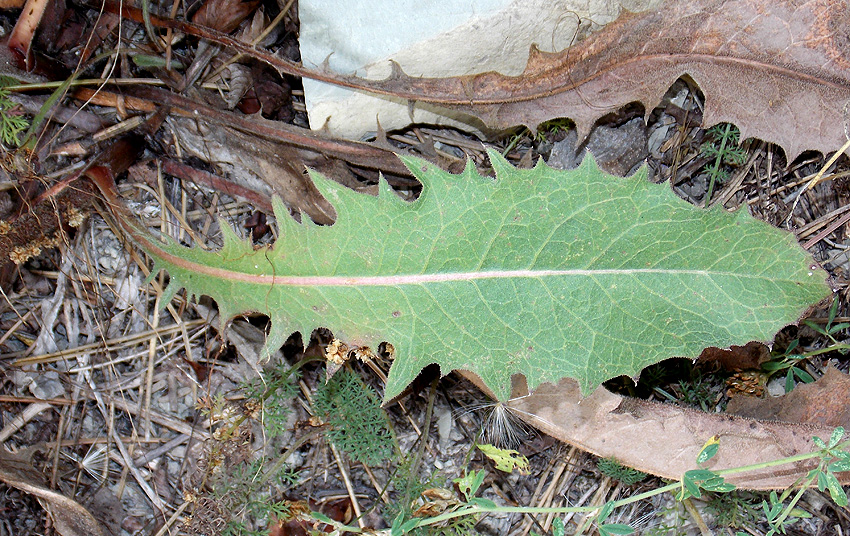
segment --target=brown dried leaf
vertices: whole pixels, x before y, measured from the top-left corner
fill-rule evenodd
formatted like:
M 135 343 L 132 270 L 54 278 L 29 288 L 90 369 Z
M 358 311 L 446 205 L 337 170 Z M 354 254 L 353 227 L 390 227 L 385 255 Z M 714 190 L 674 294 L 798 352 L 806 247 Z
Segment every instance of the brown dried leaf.
M 43 475 L 33 468 L 28 461 L 0 448 L 0 479 L 6 484 L 36 496 L 50 514 L 57 532 L 63 536 L 108 536 L 107 531 L 92 515 L 88 510 L 75 501 L 45 486 Z
M 763 343 L 754 341 L 742 346 L 733 345 L 728 349 L 722 349 L 715 347 L 706 348 L 700 355 L 698 359 L 699 363 L 708 367 L 709 369 L 735 372 L 758 369 L 762 364 L 769 359 L 769 348 Z
M 453 500 L 456 498 L 455 494 L 451 491 L 447 489 L 443 488 L 429 488 L 422 492 L 422 496 L 428 499 L 433 500 L 441 500 L 448 501 Z
M 238 27 L 243 20 L 254 12 L 260 3 L 259 0 L 207 0 L 195 13 L 191 20 L 196 24 L 204 26 L 218 30 L 224 33 L 229 33 Z
M 718 470 L 775 460 L 817 450 L 811 436 L 829 438 L 833 428 L 819 425 L 760 420 L 726 414 L 711 414 L 670 405 L 623 397 L 612 393 L 601 387 L 589 396 L 582 399 L 578 383 L 566 378 L 556 385 L 543 384 L 533 394 L 529 394 L 523 381 L 516 381 L 512 398 L 507 405 L 525 421 L 551 436 L 601 457 L 616 457 L 622 464 L 665 478 L 680 480 L 686 471 L 697 468 L 696 458 L 707 441 L 715 435 L 720 439 L 719 453 L 704 466 L 708 469 Z M 818 464 L 809 460 L 775 468 L 730 475 L 725 479 L 743 489 L 785 489 Z M 841 483 L 850 483 L 850 473 L 839 473 Z M 467 371 L 464 375 L 479 386 L 480 382 Z
M 216 153 L 216 145 L 204 147 L 205 133 L 214 126 L 218 138 L 225 138 L 231 128 L 240 131 L 250 150 L 277 160 L 282 160 L 287 170 L 297 171 L 298 180 L 293 180 L 296 185 L 301 181 L 307 166 L 353 189 L 377 192 L 377 185 L 364 187 L 345 163 L 366 170 L 381 171 L 388 182 L 394 186 L 398 185 L 409 188 L 416 184 L 409 171 L 395 153 L 398 149 L 383 146 L 331 138 L 321 133 L 265 119 L 258 115 L 248 116 L 223 111 L 176 94 L 153 88 L 138 88 L 127 89 L 136 99 L 136 104 L 142 107 L 154 103 L 170 107 L 173 113 L 205 119 L 201 127 L 187 127 L 183 129 L 196 139 L 191 142 L 200 153 L 199 158 L 206 161 L 227 162 L 227 155 Z M 249 190 L 260 193 L 263 189 L 244 185 Z M 309 202 L 316 187 L 308 186 Z M 270 183 L 279 182 L 276 175 L 268 177 Z M 284 201 L 289 201 L 285 194 L 280 194 Z M 286 154 L 279 150 L 282 145 Z
M 332 527 L 309 517 L 310 510 L 319 512 L 338 522 L 345 524 L 349 523 L 353 517 L 351 501 L 347 498 L 330 501 L 319 503 L 313 500 L 292 502 L 290 511 L 292 515 L 291 519 L 276 521 L 272 515 L 272 521 L 269 531 L 269 536 L 303 536 L 330 533 Z
M 236 38 L 247 43 L 251 43 L 261 35 L 268 23 L 268 22 L 261 5 L 254 13 L 251 21 L 240 29 L 236 34 Z
M 842 112 L 850 97 L 850 13 L 842 0 L 691 0 L 666 2 L 658 11 L 623 15 L 600 32 L 560 53 L 543 53 L 533 47 L 526 69 L 520 76 L 506 76 L 495 72 L 447 78 L 410 78 L 395 66 L 394 74 L 384 81 L 368 81 L 352 77 L 345 78 L 350 84 L 384 94 L 391 94 L 412 100 L 446 105 L 478 117 L 491 127 L 502 128 L 523 124 L 532 128 L 549 119 L 567 116 L 575 121 L 580 138 L 584 138 L 596 120 L 632 102 L 641 102 L 649 114 L 676 79 L 688 74 L 706 94 L 703 123 L 708 126 L 723 122 L 735 123 L 741 130 L 741 138 L 755 137 L 781 145 L 791 159 L 807 148 L 827 152 L 839 149 L 846 140 Z
M 438 499 L 433 501 L 428 501 L 424 504 L 418 507 L 411 515 L 416 518 L 433 517 L 440 515 L 452 508 L 457 507 L 460 503 L 456 500 L 451 501 Z
M 833 367 L 828 367 L 823 376 L 813 383 L 799 385 L 791 392 L 782 396 L 767 398 L 739 397 L 731 399 L 727 407 L 727 412 L 750 418 L 778 420 L 788 422 L 807 423 L 827 427 L 841 426 L 850 430 L 850 377 Z
M 96 198 L 96 186 L 77 175 L 71 175 L 59 181 L 51 182 L 42 177 L 24 175 L 26 171 L 19 168 L 13 172 L 22 176 L 19 180 L 19 187 L 15 191 L 14 200 L 7 200 L 11 205 L 4 208 L 12 213 L 8 218 L 0 220 L 0 286 L 7 285 L 15 271 L 13 265 L 20 265 L 43 251 L 56 246 L 66 237 L 65 232 L 71 227 L 77 227 L 82 223 Z M 92 163 L 114 174 L 122 173 L 137 157 L 141 148 L 136 137 L 117 139 L 92 159 Z
M 247 135 L 227 127 L 212 128 L 207 123 L 173 117 L 167 121 L 181 140 L 181 144 L 187 153 L 226 169 L 230 180 L 245 189 L 271 199 L 273 193 L 278 194 L 287 206 L 306 213 L 314 222 L 327 225 L 333 223 L 335 215 L 332 207 L 322 196 L 306 175 L 304 164 L 312 162 L 310 152 L 294 147 Z M 321 161 L 310 167 L 320 167 Z
M 461 110 L 484 121 L 490 127 L 503 128 L 520 124 L 536 127 L 539 123 L 557 117 L 573 118 L 583 139 L 597 119 L 632 102 L 641 102 L 649 113 L 676 79 L 687 74 L 706 94 L 704 125 L 731 122 L 740 127 L 742 138 L 755 137 L 781 145 L 791 160 L 806 148 L 830 153 L 845 143 L 845 106 L 850 100 L 850 14 L 843 0 L 670 0 L 656 11 L 624 15 L 586 40 L 557 54 L 543 53 L 533 47 L 525 72 L 516 77 L 492 72 L 451 78 L 410 78 L 397 67 L 387 80 L 369 80 L 312 70 L 219 33 L 178 21 L 151 17 L 153 24 L 207 39 L 257 59 L 284 73 L 378 94 L 431 103 Z M 123 5 L 123 15 L 141 21 L 141 10 Z M 107 1 L 107 9 L 117 13 L 116 3 Z
M 58 245 L 63 240 L 64 230 L 70 225 L 78 226 L 85 217 L 94 198 L 95 187 L 87 181 L 80 179 L 74 179 L 53 184 L 46 190 L 41 189 L 43 181 L 36 178 L 21 180 L 22 186 L 14 194 L 14 212 L 8 219 L 0 220 L 0 286 L 8 285 L 15 271 L 15 267 L 40 254 Z

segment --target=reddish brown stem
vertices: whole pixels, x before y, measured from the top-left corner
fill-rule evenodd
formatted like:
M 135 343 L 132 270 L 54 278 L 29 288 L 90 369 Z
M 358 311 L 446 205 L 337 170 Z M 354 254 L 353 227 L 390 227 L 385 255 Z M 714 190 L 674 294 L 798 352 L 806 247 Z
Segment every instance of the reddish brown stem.
M 49 0 L 27 0 L 23 10 L 17 21 L 15 26 L 9 37 L 8 44 L 9 49 L 21 64 L 20 68 L 30 71 L 32 67 L 30 51 L 33 38 L 43 16 Z

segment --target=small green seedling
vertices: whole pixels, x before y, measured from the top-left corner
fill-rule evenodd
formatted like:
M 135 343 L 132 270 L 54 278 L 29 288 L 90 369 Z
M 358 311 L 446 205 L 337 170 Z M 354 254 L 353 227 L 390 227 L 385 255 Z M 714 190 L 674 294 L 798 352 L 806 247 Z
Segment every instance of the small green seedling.
M 17 84 L 17 81 L 7 76 L 0 76 L 0 138 L 5 145 L 16 148 L 20 145 L 20 140 L 19 136 L 29 127 L 30 122 L 20 111 L 19 107 L 15 103 L 10 100 L 8 87 Z
M 622 465 L 619 461 L 612 457 L 607 458 L 600 458 L 597 462 L 597 467 L 602 474 L 611 478 L 619 481 L 626 486 L 631 486 L 645 479 L 647 474 L 636 469 Z
M 707 135 L 710 140 L 701 146 L 700 151 L 704 157 L 714 159 L 705 167 L 709 177 L 709 183 L 704 205 L 709 206 L 716 182 L 721 182 L 729 176 L 725 166 L 740 166 L 747 160 L 747 153 L 739 146 L 740 138 L 740 132 L 737 127 L 728 123 L 721 123 L 708 130 Z
M 811 357 L 835 351 L 845 355 L 850 351 L 850 344 L 842 343 L 836 339 L 836 334 L 850 327 L 849 322 L 833 323 L 836 317 L 839 300 L 835 299 L 830 308 L 826 324 L 822 326 L 808 319 L 804 320 L 803 323 L 818 333 L 828 338 L 833 343 L 826 347 L 806 352 L 796 352 L 800 342 L 799 338 L 791 341 L 785 351 L 762 364 L 762 369 L 772 377 L 785 370 L 785 389 L 786 393 L 790 392 L 798 381 L 805 383 L 812 383 L 816 380 L 803 368 L 803 364 Z

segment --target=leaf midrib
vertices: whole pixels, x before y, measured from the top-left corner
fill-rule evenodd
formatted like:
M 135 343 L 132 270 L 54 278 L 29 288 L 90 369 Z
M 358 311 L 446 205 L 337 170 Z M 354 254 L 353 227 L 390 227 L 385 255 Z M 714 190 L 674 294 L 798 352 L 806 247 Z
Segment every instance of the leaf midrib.
M 515 279 L 520 278 L 537 279 L 547 277 L 560 277 L 577 276 L 582 277 L 652 275 L 688 275 L 702 277 L 716 276 L 753 280 L 766 278 L 760 274 L 750 274 L 726 271 L 699 270 L 670 268 L 614 268 L 557 270 L 547 269 L 536 270 L 530 269 L 435 273 L 376 276 L 283 276 L 271 274 L 254 274 L 221 268 L 194 262 L 173 254 L 147 239 L 138 231 L 133 234 L 149 251 L 153 250 L 164 261 L 191 272 L 244 283 L 265 285 L 303 287 L 347 287 L 419 285 L 433 283 L 456 282 L 490 279 Z M 783 279 L 771 278 L 775 282 L 794 282 L 794 279 Z M 274 268 L 270 260 L 264 257 L 265 263 Z
M 268 285 L 302 287 L 347 287 L 419 285 L 433 283 L 456 282 L 490 279 L 502 279 L 558 277 L 578 276 L 582 277 L 643 275 L 647 274 L 670 275 L 687 275 L 703 277 L 712 277 L 723 276 L 744 279 L 765 279 L 762 275 L 720 271 L 677 269 L 581 269 L 557 270 L 509 270 L 396 275 L 382 276 L 281 276 L 265 274 L 253 274 L 212 267 L 183 260 L 177 262 L 175 257 L 175 263 L 187 270 L 239 282 Z M 771 281 L 793 281 L 775 279 Z

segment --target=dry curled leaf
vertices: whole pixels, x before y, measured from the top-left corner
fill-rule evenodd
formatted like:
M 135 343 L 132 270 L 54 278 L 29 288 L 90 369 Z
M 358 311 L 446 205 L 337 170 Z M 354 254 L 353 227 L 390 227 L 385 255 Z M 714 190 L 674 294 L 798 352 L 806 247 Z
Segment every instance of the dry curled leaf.
M 308 152 L 298 148 L 247 135 L 227 127 L 213 127 L 203 122 L 173 117 L 168 119 L 168 123 L 181 140 L 185 151 L 194 156 L 211 162 L 229 172 L 230 180 L 248 191 L 270 198 L 275 194 L 279 195 L 287 205 L 304 212 L 315 222 L 327 224 L 333 223 L 333 209 L 299 167 L 306 160 L 310 159 Z
M 734 372 L 758 369 L 763 363 L 769 359 L 769 348 L 764 343 L 753 341 L 743 346 L 733 345 L 726 349 L 711 347 L 705 349 L 698 358 L 699 363 L 710 369 L 717 369 Z
M 751 418 L 778 420 L 788 422 L 808 423 L 823 426 L 833 427 L 840 426 L 850 430 L 850 377 L 833 367 L 828 367 L 823 376 L 813 383 L 797 385 L 791 392 L 782 396 L 765 398 L 739 397 L 731 399 L 727 407 L 727 412 Z
M 192 18 L 193 22 L 197 24 L 218 30 L 224 33 L 229 33 L 235 29 L 241 22 L 255 11 L 260 2 L 257 0 L 207 0 L 195 13 Z
M 209 29 L 151 16 L 154 26 L 174 28 L 230 48 L 261 61 L 288 75 L 301 76 L 349 88 L 457 109 L 483 120 L 489 127 L 502 128 L 524 123 L 532 128 L 549 119 L 565 116 L 574 120 L 583 138 L 597 119 L 630 103 L 639 102 L 650 112 L 675 80 L 685 75 L 697 83 L 706 96 L 703 122 L 706 126 L 728 121 L 739 126 L 742 138 L 754 137 L 780 145 L 791 160 L 807 148 L 827 153 L 841 148 L 846 140 L 844 109 L 850 99 L 850 23 L 845 0 L 669 0 L 659 10 L 637 14 L 626 14 L 591 37 L 559 53 L 549 54 L 533 49 L 524 73 L 509 77 L 495 72 L 448 78 L 410 78 L 397 68 L 387 80 L 368 80 L 308 68 Z M 124 5 L 124 15 L 141 21 L 141 11 Z M 107 1 L 107 10 L 118 12 L 117 4 Z
M 807 148 L 827 152 L 839 149 L 846 140 L 842 111 L 850 99 L 850 13 L 844 0 L 679 0 L 666 2 L 659 10 L 624 15 L 587 39 L 559 53 L 545 53 L 533 48 L 525 71 L 516 77 L 493 72 L 448 78 L 410 78 L 396 67 L 389 79 L 374 82 L 347 76 L 348 83 L 379 93 L 446 106 L 466 112 L 494 128 L 507 128 L 521 123 L 533 128 L 542 122 L 559 116 L 574 119 L 581 139 L 585 137 L 596 120 L 632 102 L 641 102 L 649 114 L 675 80 L 688 75 L 706 95 L 703 123 L 708 126 L 727 121 L 739 126 L 742 139 L 752 136 L 781 145 L 791 160 Z
M 622 464 L 665 478 L 680 480 L 686 471 L 697 468 L 696 459 L 706 442 L 716 435 L 721 446 L 717 454 L 704 468 L 718 470 L 770 461 L 817 450 L 811 437 L 829 438 L 833 428 L 816 424 L 761 420 L 726 414 L 711 414 L 671 405 L 623 397 L 612 393 L 601 387 L 584 399 L 575 380 L 565 379 L 556 384 L 543 384 L 530 395 L 522 380 L 515 383 L 514 396 L 507 404 L 522 419 L 549 435 L 601 457 L 616 457 Z M 727 476 L 727 481 L 743 489 L 785 489 L 818 464 L 817 459 Z M 841 483 L 850 483 L 850 473 L 838 473 Z M 463 374 L 480 386 L 480 380 L 467 373 Z

